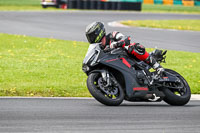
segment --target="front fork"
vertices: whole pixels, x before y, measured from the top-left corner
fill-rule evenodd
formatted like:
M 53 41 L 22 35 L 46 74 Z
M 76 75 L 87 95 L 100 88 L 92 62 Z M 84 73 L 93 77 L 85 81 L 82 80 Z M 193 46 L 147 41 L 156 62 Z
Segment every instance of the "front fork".
M 102 70 L 101 75 L 102 75 L 103 81 L 107 83 L 105 86 L 106 87 L 113 85 L 112 84 L 109 73 L 107 70 Z

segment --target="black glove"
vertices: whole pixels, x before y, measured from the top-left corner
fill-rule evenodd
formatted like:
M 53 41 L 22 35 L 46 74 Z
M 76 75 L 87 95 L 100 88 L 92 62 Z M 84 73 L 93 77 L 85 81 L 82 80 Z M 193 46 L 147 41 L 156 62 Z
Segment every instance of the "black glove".
M 127 46 L 131 45 L 130 44 L 130 40 L 131 40 L 130 36 L 125 36 L 118 42 L 118 46 L 122 47 Z
M 110 48 L 117 48 L 118 46 L 118 42 L 113 42 L 110 44 Z
M 126 36 L 124 36 L 120 41 L 116 42 L 112 42 L 110 45 L 111 48 L 123 47 L 131 45 L 130 44 L 130 39 L 131 41 L 130 37 Z

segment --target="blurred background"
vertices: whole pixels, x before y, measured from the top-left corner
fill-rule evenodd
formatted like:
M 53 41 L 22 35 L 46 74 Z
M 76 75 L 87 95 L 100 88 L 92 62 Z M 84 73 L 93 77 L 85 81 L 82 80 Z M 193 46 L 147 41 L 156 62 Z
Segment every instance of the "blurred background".
M 34 10 L 34 9 L 41 10 L 43 8 L 47 10 L 62 9 L 90 9 L 95 10 L 93 9 L 108 10 L 132 10 L 148 12 L 151 11 L 161 11 L 161 12 L 165 11 L 172 12 L 170 11 L 185 12 L 199 12 L 200 10 L 200 0 L 0 0 L 0 10 L 13 10 L 18 9 L 25 10 L 29 9 Z

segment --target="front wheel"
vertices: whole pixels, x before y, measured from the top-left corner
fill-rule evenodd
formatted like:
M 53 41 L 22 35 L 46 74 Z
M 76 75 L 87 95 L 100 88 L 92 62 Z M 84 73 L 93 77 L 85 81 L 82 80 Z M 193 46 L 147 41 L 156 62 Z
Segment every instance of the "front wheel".
M 191 95 L 191 91 L 189 86 L 187 82 L 180 74 L 175 71 L 169 69 L 165 69 L 165 71 L 170 73 L 174 75 L 178 78 L 179 78 L 183 85 L 184 86 L 180 89 L 176 89 L 168 87 L 163 88 L 163 91 L 165 95 L 164 101 L 169 104 L 171 105 L 180 106 L 187 104 L 189 102 Z
M 124 98 L 124 92 L 120 84 L 115 81 L 114 77 L 111 76 L 111 82 L 113 82 L 112 86 L 108 86 L 108 87 L 104 84 L 107 84 L 104 82 L 102 77 L 100 73 L 91 73 L 88 77 L 87 81 L 87 85 L 88 89 L 93 97 L 98 101 L 103 104 L 110 106 L 117 106 L 121 104 Z

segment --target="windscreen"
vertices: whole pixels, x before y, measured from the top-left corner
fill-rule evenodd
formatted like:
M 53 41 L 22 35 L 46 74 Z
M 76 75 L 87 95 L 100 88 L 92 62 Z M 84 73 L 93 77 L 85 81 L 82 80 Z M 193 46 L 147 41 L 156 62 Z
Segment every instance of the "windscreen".
M 93 56 L 94 53 L 95 55 L 95 51 L 96 47 L 98 47 L 100 43 L 96 43 L 94 44 L 90 44 L 87 52 L 85 58 L 83 62 L 85 64 L 87 64 L 88 60 Z

